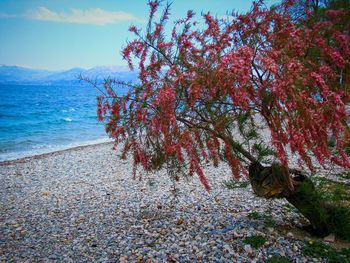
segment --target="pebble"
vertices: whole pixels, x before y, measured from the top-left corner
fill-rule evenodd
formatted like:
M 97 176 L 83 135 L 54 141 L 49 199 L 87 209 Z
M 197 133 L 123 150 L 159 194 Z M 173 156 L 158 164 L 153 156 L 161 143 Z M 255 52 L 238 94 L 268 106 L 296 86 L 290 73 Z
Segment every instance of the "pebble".
M 298 246 L 294 245 L 293 244 L 293 248 L 292 248 L 294 252 L 298 252 L 299 250 Z
M 121 256 L 120 258 L 119 256 L 119 261 L 120 263 L 124 263 L 128 262 L 127 257 L 123 256 Z
M 283 207 L 287 202 L 283 200 L 267 201 L 254 195 L 251 188 L 230 190 L 222 187 L 223 181 L 232 179 L 229 169 L 224 163 L 215 168 L 209 165 L 204 169 L 213 190 L 209 193 L 205 191 L 196 176 L 181 179 L 173 189 L 173 183 L 164 170 L 153 173 L 138 171 L 136 180 L 133 179 L 131 161 L 120 161 L 117 156 L 117 152 L 111 150 L 111 144 L 101 144 L 63 151 L 36 158 L 30 158 L 25 161 L 0 164 L 0 237 L 0 262 L 47 261 L 80 262 L 230 262 L 234 259 L 238 262 L 265 262 L 266 258 L 277 254 L 286 256 L 294 262 L 311 262 L 302 253 L 303 242 L 292 238 L 292 232 L 283 237 L 273 228 L 265 226 L 262 220 L 249 219 L 246 215 L 254 211 L 271 216 L 277 225 L 283 225 L 287 222 L 295 227 L 304 223 L 303 218 L 295 213 L 284 213 Z M 256 249 L 242 242 L 247 236 L 264 235 L 269 245 Z M 12 176 L 20 170 L 21 176 Z M 138 180 L 141 172 L 143 180 Z
M 273 233 L 275 231 L 274 228 L 270 227 L 267 228 L 267 229 L 269 233 Z
M 250 254 L 249 255 L 253 253 L 252 247 L 248 244 L 249 245 L 244 245 L 244 249 L 246 252 L 246 253 Z
M 289 238 L 294 238 L 294 234 L 290 232 L 289 232 L 285 235 Z
M 335 243 L 335 235 L 332 233 L 328 235 L 329 236 L 324 237 L 324 241 L 333 243 L 334 241 Z

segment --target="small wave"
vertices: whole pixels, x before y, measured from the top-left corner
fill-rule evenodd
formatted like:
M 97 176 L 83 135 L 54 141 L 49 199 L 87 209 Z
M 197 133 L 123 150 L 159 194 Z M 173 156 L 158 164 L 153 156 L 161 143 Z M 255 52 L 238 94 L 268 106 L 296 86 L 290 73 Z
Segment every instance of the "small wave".
M 62 119 L 68 122 L 72 122 L 73 120 L 73 119 L 66 117 L 68 118 L 64 118 Z
M 74 108 L 69 108 L 68 110 L 66 109 L 61 110 L 61 112 L 65 112 L 63 113 L 70 112 L 74 112 L 77 110 Z

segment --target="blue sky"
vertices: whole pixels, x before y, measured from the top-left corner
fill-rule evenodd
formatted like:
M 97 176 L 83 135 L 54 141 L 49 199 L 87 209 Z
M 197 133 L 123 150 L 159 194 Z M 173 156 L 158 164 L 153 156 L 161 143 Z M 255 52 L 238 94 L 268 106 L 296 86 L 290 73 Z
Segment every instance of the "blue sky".
M 88 68 L 101 65 L 126 65 L 119 53 L 128 40 L 132 40 L 133 36 L 128 31 L 128 27 L 133 24 L 139 27 L 145 27 L 148 14 L 147 0 L 98 0 L 92 1 L 86 0 L 0 0 L 0 64 L 15 65 L 41 69 L 60 70 L 76 67 Z M 202 11 L 218 15 L 223 15 L 230 10 L 246 11 L 250 8 L 252 1 L 248 0 L 173 0 L 171 18 L 175 20 L 184 17 L 188 9 L 196 12 L 198 17 Z M 265 0 L 267 6 L 279 2 L 278 0 Z

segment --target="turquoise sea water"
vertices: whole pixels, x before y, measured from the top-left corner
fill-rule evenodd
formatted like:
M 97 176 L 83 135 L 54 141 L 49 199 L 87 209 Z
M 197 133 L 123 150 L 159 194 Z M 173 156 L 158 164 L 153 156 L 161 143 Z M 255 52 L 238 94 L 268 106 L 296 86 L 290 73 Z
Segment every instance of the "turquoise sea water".
M 46 86 L 24 85 L 0 85 L 0 160 L 8 160 L 62 149 L 85 144 L 107 140 L 103 125 L 97 121 L 96 110 L 96 97 L 99 93 L 94 88 L 87 86 Z

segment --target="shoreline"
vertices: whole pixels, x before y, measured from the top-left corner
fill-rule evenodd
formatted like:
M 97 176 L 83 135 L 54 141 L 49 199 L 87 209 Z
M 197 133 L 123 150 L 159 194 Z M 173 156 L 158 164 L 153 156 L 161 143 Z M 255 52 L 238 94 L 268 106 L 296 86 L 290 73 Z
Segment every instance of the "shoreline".
M 60 150 L 56 150 L 49 152 L 38 154 L 31 155 L 24 157 L 17 158 L 12 160 L 6 160 L 0 161 L 0 166 L 12 165 L 16 164 L 29 162 L 32 160 L 44 159 L 45 158 L 58 155 L 67 152 L 73 151 L 77 151 L 89 148 L 95 146 L 103 145 L 112 144 L 115 142 L 113 141 L 107 141 L 105 142 L 100 142 L 83 145 L 68 147 L 70 148 L 65 148 Z

